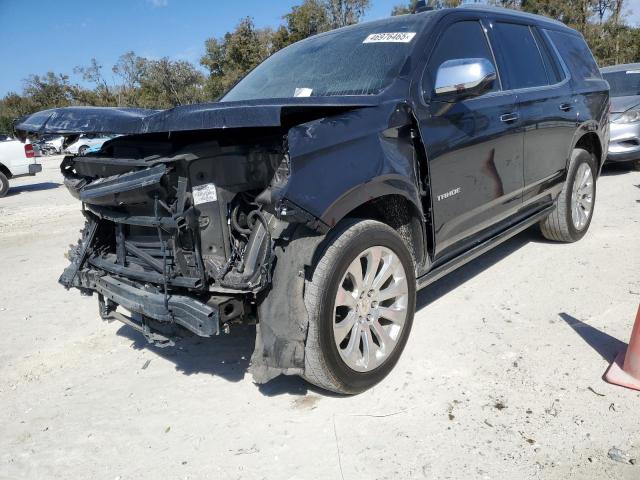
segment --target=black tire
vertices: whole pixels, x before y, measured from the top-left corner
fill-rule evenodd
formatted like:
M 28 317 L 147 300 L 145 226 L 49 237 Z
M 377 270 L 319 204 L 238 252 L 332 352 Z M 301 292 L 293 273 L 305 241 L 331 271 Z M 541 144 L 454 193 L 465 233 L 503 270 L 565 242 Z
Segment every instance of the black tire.
M 5 197 L 7 194 L 9 190 L 9 181 L 5 175 L 1 172 L 0 173 L 0 198 Z
M 582 149 L 576 148 L 572 153 L 566 181 L 562 191 L 556 200 L 554 211 L 545 219 L 540 222 L 541 232 L 546 239 L 554 241 L 570 243 L 575 242 L 583 238 L 589 228 L 595 207 L 597 187 L 596 185 L 597 171 L 596 161 L 593 155 L 587 151 Z M 593 182 L 593 203 L 585 225 L 579 229 L 574 225 L 572 215 L 572 198 L 575 194 L 573 187 L 577 172 L 583 164 L 587 165 L 591 171 Z
M 632 167 L 633 170 L 640 171 L 640 160 L 636 160 L 638 161 L 633 162 Z
M 337 226 L 324 243 L 322 254 L 316 261 L 311 280 L 307 285 L 305 291 L 305 299 L 310 321 L 305 351 L 305 369 L 304 378 L 311 383 L 327 390 L 343 394 L 357 394 L 370 388 L 386 377 L 396 364 L 406 344 L 411 328 L 415 312 L 416 284 L 413 258 L 403 240 L 394 229 L 380 222 L 371 220 L 348 220 Z M 407 284 L 407 293 L 406 320 L 399 334 L 394 348 L 383 363 L 370 371 L 359 372 L 349 367 L 341 357 L 334 340 L 334 324 L 335 300 L 338 287 L 350 264 L 370 247 L 383 247 L 392 251 L 399 259 L 403 267 Z
M 80 146 L 78 150 L 78 154 L 81 156 L 84 156 L 89 148 L 88 146 L 84 145 L 82 146 Z

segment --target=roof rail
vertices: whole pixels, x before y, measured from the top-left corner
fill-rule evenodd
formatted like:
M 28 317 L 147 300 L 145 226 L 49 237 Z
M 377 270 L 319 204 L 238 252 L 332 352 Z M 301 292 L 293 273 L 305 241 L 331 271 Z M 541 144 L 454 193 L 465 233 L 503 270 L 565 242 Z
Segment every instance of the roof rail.
M 523 18 L 527 18 L 540 21 L 544 21 L 566 27 L 564 23 L 556 19 L 540 15 L 502 7 L 493 6 L 485 4 L 479 4 L 476 3 L 472 4 L 462 4 L 457 7 L 459 9 L 470 9 L 488 12 L 503 13 L 516 16 Z

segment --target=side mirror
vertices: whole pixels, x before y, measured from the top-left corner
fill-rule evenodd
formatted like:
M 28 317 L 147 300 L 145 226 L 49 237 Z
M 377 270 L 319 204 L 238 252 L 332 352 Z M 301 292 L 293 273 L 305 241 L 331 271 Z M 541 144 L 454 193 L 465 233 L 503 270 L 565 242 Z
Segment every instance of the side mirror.
M 439 67 L 436 78 L 435 87 L 435 94 L 437 98 L 446 97 L 459 99 L 473 97 L 481 95 L 491 90 L 495 81 L 497 80 L 497 74 L 493 65 L 489 60 L 482 58 L 471 58 L 467 59 L 461 59 L 449 60 L 445 62 Z

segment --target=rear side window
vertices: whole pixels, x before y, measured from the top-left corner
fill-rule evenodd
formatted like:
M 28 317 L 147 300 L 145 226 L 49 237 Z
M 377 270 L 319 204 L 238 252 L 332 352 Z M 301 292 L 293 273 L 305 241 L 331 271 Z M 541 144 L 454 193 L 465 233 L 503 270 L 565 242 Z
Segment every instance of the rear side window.
M 501 70 L 507 72 L 509 89 L 519 89 L 549 85 L 545 66 L 540 51 L 529 26 L 524 25 L 498 22 L 494 29 L 497 42 L 500 44 L 504 65 L 501 65 Z
M 549 30 L 545 31 L 562 57 L 575 81 L 580 85 L 585 85 L 591 80 L 601 80 L 602 78 L 597 64 L 589 48 L 583 38 L 574 34 Z
M 453 24 L 442 34 L 435 49 L 430 58 L 428 64 L 428 71 L 432 81 L 436 78 L 438 69 L 445 61 L 452 60 L 474 58 L 481 58 L 489 60 L 495 66 L 495 62 L 485 34 L 481 24 L 477 21 L 462 21 Z M 499 86 L 498 81 L 494 82 L 493 91 L 499 90 Z M 432 85 L 424 91 L 433 91 Z
M 537 29 L 531 28 L 540 50 L 550 84 L 555 84 L 560 82 L 565 79 L 565 75 L 555 53 L 553 52 L 548 43 Z

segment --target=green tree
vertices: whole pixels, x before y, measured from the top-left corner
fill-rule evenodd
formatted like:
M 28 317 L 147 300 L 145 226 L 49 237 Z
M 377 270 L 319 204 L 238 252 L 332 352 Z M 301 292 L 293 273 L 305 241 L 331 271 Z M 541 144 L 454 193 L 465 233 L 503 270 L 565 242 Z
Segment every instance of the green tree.
M 273 50 L 273 31 L 269 29 L 257 29 L 252 19 L 248 17 L 241 21 L 233 32 L 229 32 L 222 38 L 210 38 L 205 43 L 205 53 L 201 58 L 200 62 L 209 72 L 206 88 L 208 98 L 217 98 L 230 88 L 245 75 L 270 55 Z
M 34 104 L 31 100 L 23 95 L 20 95 L 14 92 L 9 92 L 4 98 L 0 100 L 0 133 L 11 134 L 13 127 L 12 127 L 14 120 L 28 114 L 38 110 L 38 106 Z
M 204 98 L 204 90 L 205 78 L 191 63 L 184 61 L 173 61 L 165 57 L 159 60 L 147 60 L 143 73 L 140 79 L 140 100 L 141 106 L 153 108 L 167 108 L 187 104 L 202 102 Z
M 286 25 L 282 25 L 275 31 L 272 42 L 274 50 L 279 50 L 291 44 L 320 33 L 327 31 L 331 29 L 327 10 L 324 4 L 319 0 L 305 0 L 301 5 L 292 7 L 291 11 L 283 17 Z
M 327 12 L 330 26 L 334 29 L 358 23 L 370 6 L 370 0 L 325 0 L 325 8 Z
M 85 81 L 95 85 L 92 96 L 93 100 L 92 104 L 99 106 L 107 106 L 115 104 L 115 98 L 111 89 L 102 73 L 103 65 L 98 62 L 95 58 L 92 58 L 88 66 L 78 66 L 74 68 L 74 73 L 81 76 Z M 84 92 L 80 92 L 83 96 L 83 98 L 87 98 L 86 93 Z
M 67 106 L 71 104 L 73 99 L 69 77 L 66 75 L 49 72 L 43 76 L 37 75 L 30 75 L 24 82 L 24 95 L 29 98 L 32 103 L 43 109 Z
M 147 63 L 147 59 L 137 56 L 132 50 L 120 56 L 116 64 L 112 67 L 112 71 L 121 82 L 116 90 L 117 104 L 120 106 L 124 105 L 129 106 L 140 106 L 140 87 Z

